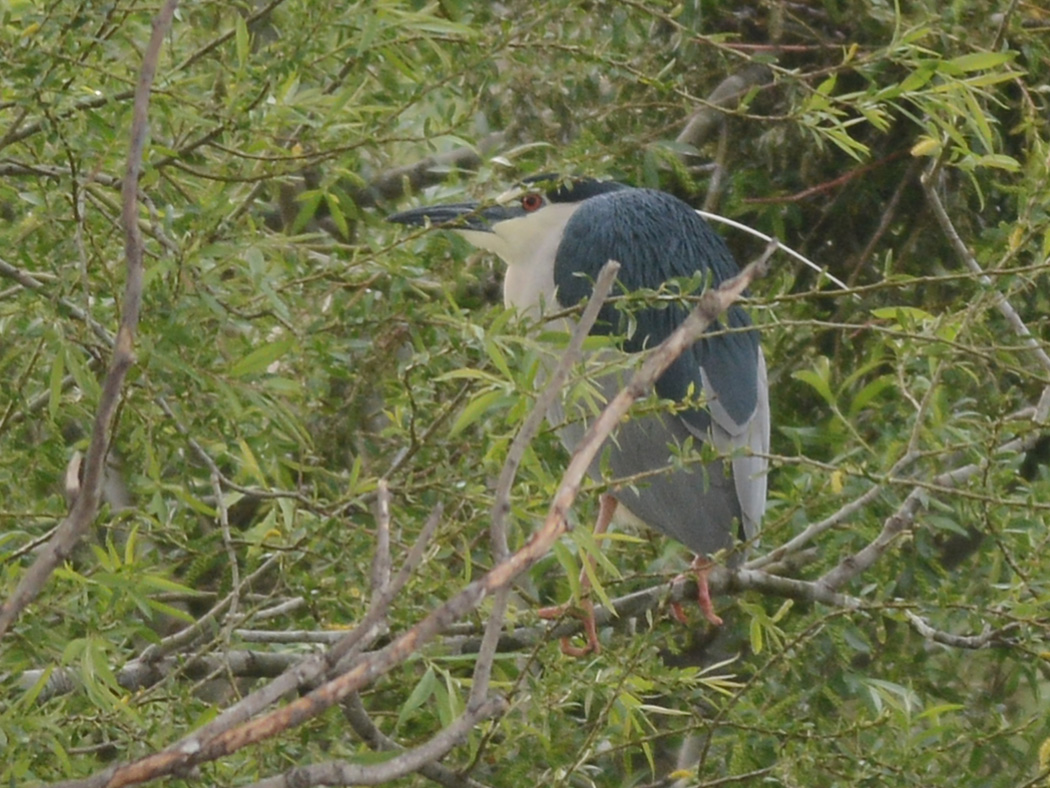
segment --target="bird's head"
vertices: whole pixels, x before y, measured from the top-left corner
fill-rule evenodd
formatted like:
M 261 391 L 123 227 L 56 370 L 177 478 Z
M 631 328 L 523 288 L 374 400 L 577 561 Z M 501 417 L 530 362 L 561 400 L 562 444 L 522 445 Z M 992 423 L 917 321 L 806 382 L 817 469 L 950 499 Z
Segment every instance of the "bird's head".
M 489 203 L 472 201 L 424 206 L 393 214 L 387 221 L 408 225 L 423 226 L 428 223 L 456 231 L 476 247 L 496 254 L 510 266 L 531 267 L 538 264 L 553 264 L 554 255 L 569 219 L 584 201 L 598 195 L 627 188 L 623 184 L 586 178 L 565 178 L 557 175 L 545 174 L 527 178 Z
M 555 175 L 538 175 L 526 179 L 491 202 L 465 202 L 424 206 L 388 216 L 389 221 L 409 225 L 424 226 L 428 223 L 454 230 L 475 246 L 498 255 L 508 266 L 503 288 L 505 304 L 537 317 L 545 306 L 556 306 L 555 258 L 569 220 L 585 201 L 600 195 L 629 188 L 620 183 L 584 178 L 565 178 Z

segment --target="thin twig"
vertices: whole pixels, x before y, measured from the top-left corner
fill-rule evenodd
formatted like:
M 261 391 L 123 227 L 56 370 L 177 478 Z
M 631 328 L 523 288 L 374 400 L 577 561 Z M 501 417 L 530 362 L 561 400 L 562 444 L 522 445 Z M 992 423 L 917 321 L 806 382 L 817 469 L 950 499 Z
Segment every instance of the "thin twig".
M 443 515 L 443 507 L 439 504 L 433 509 L 424 526 L 397 573 L 386 585 L 382 593 L 373 595 L 369 608 L 365 616 L 352 632 L 347 635 L 329 651 L 327 656 L 332 667 L 331 673 L 338 673 L 345 661 L 354 657 L 373 643 L 375 639 L 385 628 L 386 615 L 390 605 L 413 574 L 421 561 Z
M 909 610 L 904 610 L 905 616 L 916 631 L 926 639 L 948 646 L 961 649 L 977 650 L 993 645 L 1004 642 L 1008 633 L 1016 629 L 1018 625 L 1013 623 L 995 630 L 988 628 L 979 635 L 959 635 L 936 629 L 923 618 Z
M 219 474 L 213 472 L 210 476 L 220 532 L 230 567 L 230 575 L 231 585 L 234 590 L 231 594 L 229 609 L 230 620 L 227 629 L 227 640 L 233 622 L 238 614 L 240 599 L 240 571 L 237 554 L 230 529 L 229 515 L 222 484 Z
M 96 321 L 81 307 L 66 297 L 59 297 L 56 302 L 76 319 L 84 322 L 101 341 L 109 347 L 113 347 L 115 340 L 112 334 L 103 326 Z M 43 274 L 37 273 L 31 274 L 15 266 L 0 259 L 0 276 L 13 280 L 27 290 L 38 291 L 45 290 L 47 286 L 42 279 Z

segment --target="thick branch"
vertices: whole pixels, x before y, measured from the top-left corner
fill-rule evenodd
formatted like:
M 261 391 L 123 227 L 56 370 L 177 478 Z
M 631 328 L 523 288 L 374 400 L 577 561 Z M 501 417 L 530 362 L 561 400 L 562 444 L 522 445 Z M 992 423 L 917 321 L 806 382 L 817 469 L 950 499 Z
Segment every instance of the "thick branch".
M 709 95 L 706 103 L 695 111 L 688 119 L 685 126 L 678 136 L 676 142 L 699 148 L 724 121 L 725 111 L 740 101 L 752 88 L 762 86 L 770 82 L 772 74 L 767 66 L 759 64 L 748 64 L 721 82 Z
M 262 780 L 253 784 L 250 788 L 299 788 L 317 785 L 374 785 L 395 780 L 419 769 L 441 757 L 464 739 L 473 727 L 483 720 L 499 714 L 505 710 L 506 702 L 501 699 L 491 699 L 481 706 L 467 711 L 424 744 L 408 750 L 383 763 L 366 765 L 337 761 L 300 767 L 291 770 L 282 775 Z
M 154 19 L 152 35 L 144 54 L 135 96 L 129 155 L 123 185 L 123 213 L 127 270 L 122 316 L 110 366 L 104 381 L 91 439 L 85 460 L 81 490 L 69 514 L 58 527 L 54 536 L 22 578 L 15 591 L 0 609 L 0 639 L 4 635 L 22 611 L 40 593 L 54 569 L 68 557 L 97 514 L 112 424 L 120 398 L 125 377 L 134 360 L 133 350 L 140 312 L 143 283 L 143 247 L 137 221 L 137 192 L 142 155 L 148 133 L 148 109 L 152 85 L 162 43 L 171 23 L 177 0 L 168 0 Z

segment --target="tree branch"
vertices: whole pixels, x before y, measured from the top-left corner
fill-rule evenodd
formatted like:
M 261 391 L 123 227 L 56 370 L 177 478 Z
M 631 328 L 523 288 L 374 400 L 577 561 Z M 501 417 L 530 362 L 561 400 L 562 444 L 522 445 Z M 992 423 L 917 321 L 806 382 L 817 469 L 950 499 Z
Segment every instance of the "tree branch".
M 358 694 L 354 693 L 343 702 L 342 707 L 344 715 L 355 731 L 374 751 L 403 751 L 403 747 L 395 741 L 384 735 L 374 723 L 364 707 Z M 421 765 L 418 770 L 419 774 L 447 788 L 488 788 L 485 785 L 471 778 L 457 774 L 450 769 L 436 762 L 429 762 Z
M 249 788 L 300 788 L 317 785 L 374 785 L 394 780 L 416 771 L 444 755 L 463 740 L 472 728 L 485 719 L 501 714 L 505 710 L 506 702 L 498 697 L 486 701 L 483 705 L 469 709 L 424 744 L 405 751 L 393 758 L 378 764 L 363 765 L 339 761 L 298 767 L 283 774 L 256 782 Z
M 141 305 L 144 272 L 142 239 L 137 223 L 137 193 L 142 156 L 148 133 L 148 109 L 153 80 L 163 41 L 170 26 L 178 0 L 167 0 L 153 22 L 152 35 L 145 51 L 135 94 L 130 147 L 122 191 L 127 275 L 121 321 L 110 366 L 104 381 L 89 447 L 85 459 L 81 490 L 70 512 L 57 529 L 55 535 L 23 576 L 16 589 L 0 609 L 0 640 L 23 610 L 40 593 L 54 569 L 68 557 L 97 514 L 112 425 L 126 375 L 134 361 L 134 345 Z
M 676 138 L 676 142 L 697 147 L 701 146 L 724 121 L 725 110 L 733 106 L 754 87 L 759 87 L 770 83 L 773 74 L 766 65 L 749 63 L 725 79 L 710 93 L 705 104 L 696 110 L 688 119 L 685 126 Z

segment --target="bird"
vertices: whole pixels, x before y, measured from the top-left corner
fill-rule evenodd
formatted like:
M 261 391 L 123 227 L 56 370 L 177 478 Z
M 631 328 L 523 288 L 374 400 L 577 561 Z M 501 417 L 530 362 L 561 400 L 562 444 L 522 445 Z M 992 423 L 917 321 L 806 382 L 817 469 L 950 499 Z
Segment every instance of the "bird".
M 640 522 L 693 550 L 700 608 L 711 625 L 722 625 L 710 598 L 707 580 L 711 556 L 740 542 L 755 543 L 766 506 L 770 416 L 766 365 L 757 330 L 743 306 L 736 304 L 654 382 L 658 397 L 677 403 L 672 409 L 635 415 L 620 425 L 588 472 L 601 482 L 604 469 L 615 480 L 600 498 L 595 533 L 604 532 L 612 521 Z M 479 249 L 494 253 L 507 264 L 502 286 L 505 305 L 538 322 L 544 315 L 571 309 L 589 296 L 598 273 L 609 259 L 620 263 L 617 282 L 621 292 L 656 291 L 673 281 L 697 277 L 713 288 L 739 273 L 727 244 L 691 206 L 669 193 L 596 178 L 542 174 L 525 179 L 490 203 L 468 201 L 418 207 L 387 216 L 389 222 L 413 226 L 440 226 L 455 231 Z M 633 356 L 664 341 L 686 317 L 689 310 L 680 299 L 647 304 L 632 312 L 633 327 L 611 303 L 603 304 L 591 334 L 622 334 L 621 352 Z M 560 408 L 547 412 L 569 452 L 583 437 L 587 420 L 565 419 Z M 584 599 L 586 646 L 578 648 L 563 640 L 562 651 L 578 655 L 600 650 L 592 606 Z M 674 463 L 677 448 L 710 443 L 718 456 L 704 463 Z M 606 374 L 592 382 L 609 399 L 621 388 L 620 375 Z M 550 608 L 540 614 L 549 618 L 563 608 Z

